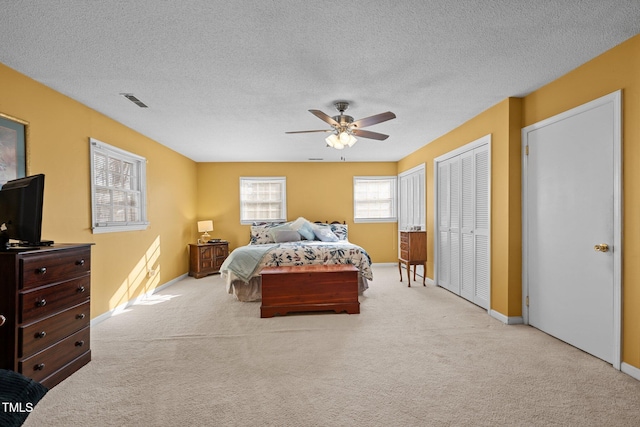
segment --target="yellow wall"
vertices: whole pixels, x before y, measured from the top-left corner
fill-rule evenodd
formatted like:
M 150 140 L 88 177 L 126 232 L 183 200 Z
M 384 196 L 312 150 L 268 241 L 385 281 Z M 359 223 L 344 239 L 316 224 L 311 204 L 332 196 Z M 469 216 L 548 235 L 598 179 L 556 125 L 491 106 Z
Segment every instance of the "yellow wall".
M 243 176 L 285 176 L 287 180 L 287 220 L 293 220 L 301 216 L 311 221 L 346 221 L 349 228 L 349 240 L 365 248 L 374 262 L 397 262 L 397 228 L 396 223 L 353 224 L 353 176 L 396 175 L 396 162 L 358 163 L 305 163 L 198 163 L 198 220 L 210 219 L 214 220 L 214 232 L 210 233 L 213 237 L 227 239 L 230 243 L 230 249 L 247 244 L 249 239 L 249 226 L 240 224 L 239 179 Z
M 519 125 L 520 121 L 521 99 L 509 98 L 492 107 L 459 127 L 401 160 L 398 164 L 398 174 L 424 162 L 427 166 L 426 176 L 427 254 L 427 275 L 433 279 L 434 265 L 434 159 L 446 153 L 491 133 L 491 165 L 492 169 L 491 188 L 491 308 L 507 316 L 521 316 L 521 261 L 520 176 L 520 163 L 511 161 L 520 157 L 520 133 L 511 131 L 510 124 L 515 121 Z M 514 184 L 513 179 L 518 179 Z
M 640 116 L 640 34 L 521 99 L 509 98 L 482 113 L 452 131 L 401 160 L 398 164 L 398 173 L 405 171 L 421 162 L 427 162 L 427 197 L 428 275 L 433 278 L 434 201 L 433 196 L 433 159 L 487 134 L 492 134 L 491 221 L 491 309 L 508 316 L 520 316 L 522 303 L 521 262 L 521 154 L 520 141 L 522 128 L 617 90 L 623 89 L 623 291 L 622 350 L 623 362 L 640 368 L 640 265 L 637 261 L 640 251 L 640 142 L 640 129 L 637 123 Z
M 0 112 L 28 122 L 27 137 L 28 174 L 45 173 L 44 213 L 42 237 L 59 243 L 68 242 L 95 243 L 92 249 L 92 318 L 100 315 L 133 298 L 185 273 L 188 268 L 187 245 L 193 238 L 196 214 L 196 163 L 71 99 L 60 94 L 5 66 L 0 63 Z M 96 234 L 91 233 L 90 176 L 89 136 L 147 158 L 148 217 L 151 226 L 145 231 Z M 150 279 L 146 273 L 149 266 L 159 272 Z M 123 108 L 138 108 L 130 106 L 123 101 Z
M 43 238 L 64 242 L 93 242 L 92 316 L 99 315 L 144 292 L 187 272 L 187 244 L 198 238 L 195 222 L 202 219 L 214 219 L 213 236 L 229 240 L 232 249 L 248 241 L 249 227 L 239 224 L 239 176 L 287 176 L 288 220 L 303 216 L 311 220 L 346 220 L 349 225 L 350 240 L 368 249 L 374 262 L 397 262 L 397 224 L 353 224 L 352 181 L 354 175 L 394 175 L 426 162 L 428 254 L 427 276 L 433 277 L 433 159 L 488 134 L 492 135 L 491 226 L 491 309 L 510 317 L 521 315 L 521 171 L 520 130 L 524 127 L 619 89 L 623 89 L 623 197 L 624 201 L 623 310 L 623 361 L 640 369 L 640 263 L 636 262 L 640 253 L 640 131 L 637 122 L 640 112 L 640 34 L 522 99 L 508 98 L 396 163 L 195 163 L 110 119 L 0 64 L 0 112 L 28 121 L 28 174 L 45 173 L 46 181 Z M 151 226 L 147 231 L 93 235 L 90 230 L 89 136 L 148 158 L 148 207 Z M 152 279 L 145 277 L 146 267 L 158 268 L 160 274 Z

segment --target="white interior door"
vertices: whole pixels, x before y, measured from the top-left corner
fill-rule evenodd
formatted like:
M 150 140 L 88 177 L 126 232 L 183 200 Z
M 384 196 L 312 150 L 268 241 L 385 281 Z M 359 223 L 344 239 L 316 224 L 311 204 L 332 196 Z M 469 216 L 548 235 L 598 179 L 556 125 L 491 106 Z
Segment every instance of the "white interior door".
M 523 129 L 523 145 L 528 146 L 523 176 L 524 190 L 524 267 L 525 297 L 528 290 L 528 323 L 533 326 L 610 363 L 619 363 L 619 269 L 620 246 L 619 195 L 620 97 L 617 93 Z M 608 244 L 608 251 L 594 251 L 595 245 Z
M 437 186 L 437 217 L 436 262 L 435 281 L 437 285 L 445 288 L 455 293 L 460 293 L 451 283 L 450 270 L 451 272 L 451 256 L 452 248 L 450 236 L 450 204 L 451 200 L 450 195 L 450 189 L 451 161 L 442 161 L 437 164 L 436 172 Z
M 486 309 L 490 309 L 490 153 L 487 145 L 474 150 L 474 228 L 473 232 L 474 238 L 474 270 L 475 286 L 472 301 L 476 304 Z
M 436 284 L 453 292 L 486 309 L 490 308 L 490 211 L 490 134 L 436 159 L 436 215 L 438 227 L 438 234 L 436 240 Z

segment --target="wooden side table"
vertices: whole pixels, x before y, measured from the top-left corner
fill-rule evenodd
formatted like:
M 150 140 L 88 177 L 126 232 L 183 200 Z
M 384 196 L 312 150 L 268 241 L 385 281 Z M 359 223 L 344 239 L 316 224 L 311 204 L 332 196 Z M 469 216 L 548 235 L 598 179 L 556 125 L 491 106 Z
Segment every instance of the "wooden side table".
M 189 275 L 197 278 L 201 278 L 211 274 L 218 273 L 222 264 L 228 255 L 228 242 L 224 241 L 219 242 L 199 244 L 190 244 L 190 264 Z
M 426 231 L 400 231 L 400 255 L 398 263 L 398 266 L 400 274 L 400 280 L 402 283 L 402 271 L 401 267 L 403 263 L 406 265 L 408 276 L 408 287 L 410 287 L 410 266 L 414 265 L 414 282 L 416 279 L 416 273 L 417 265 L 423 265 L 424 270 L 423 277 L 423 286 L 426 286 L 426 261 L 427 257 L 426 248 Z

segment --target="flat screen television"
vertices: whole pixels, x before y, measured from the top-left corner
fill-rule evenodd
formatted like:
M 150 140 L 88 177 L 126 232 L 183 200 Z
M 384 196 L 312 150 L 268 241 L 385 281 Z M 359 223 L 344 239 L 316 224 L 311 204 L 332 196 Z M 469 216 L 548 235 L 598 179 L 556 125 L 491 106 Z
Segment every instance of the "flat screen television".
M 44 185 L 44 174 L 39 174 L 9 181 L 0 188 L 0 250 L 5 250 L 11 247 L 10 240 L 17 240 L 19 246 L 38 246 L 42 244 L 41 237 Z

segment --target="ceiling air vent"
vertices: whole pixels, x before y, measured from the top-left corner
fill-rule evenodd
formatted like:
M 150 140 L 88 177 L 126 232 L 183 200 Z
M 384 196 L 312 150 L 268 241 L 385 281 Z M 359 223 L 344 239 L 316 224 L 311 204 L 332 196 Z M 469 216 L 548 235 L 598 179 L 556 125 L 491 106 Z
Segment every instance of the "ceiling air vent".
M 148 106 L 141 101 L 135 96 L 133 94 L 127 93 L 121 93 L 122 97 L 123 96 L 135 104 L 142 108 L 148 108 Z

